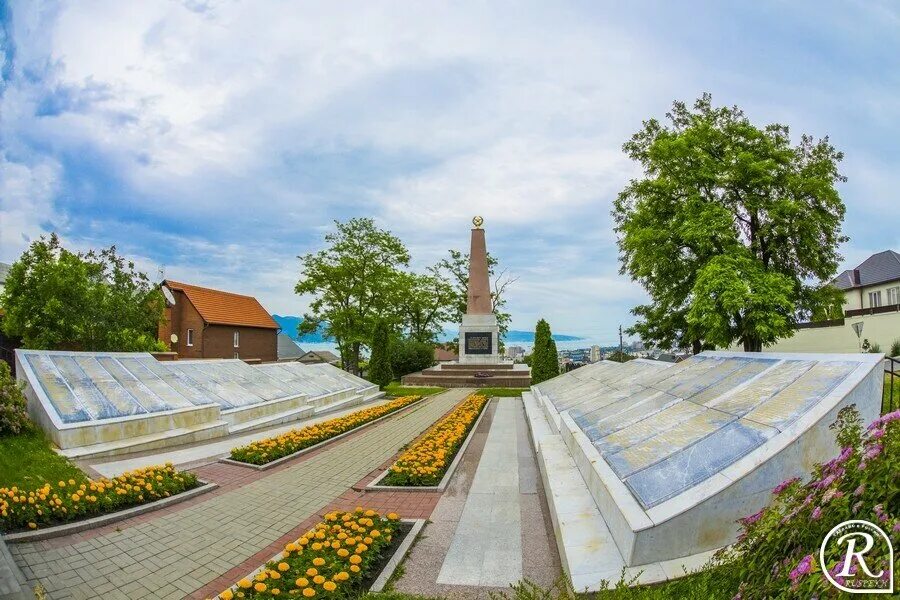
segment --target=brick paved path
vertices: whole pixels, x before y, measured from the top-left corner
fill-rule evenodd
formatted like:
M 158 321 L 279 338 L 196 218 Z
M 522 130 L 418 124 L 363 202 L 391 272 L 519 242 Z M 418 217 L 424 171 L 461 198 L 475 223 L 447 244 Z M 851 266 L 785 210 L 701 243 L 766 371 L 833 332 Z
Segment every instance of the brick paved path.
M 455 389 L 425 401 L 423 405 L 372 427 L 324 449 L 315 455 L 243 485 L 198 501 L 181 510 L 174 510 L 132 526 L 119 524 L 121 531 L 111 531 L 85 539 L 73 536 L 69 545 L 57 543 L 50 548 L 41 543 L 11 545 L 10 550 L 31 584 L 40 583 L 53 600 L 92 598 L 135 600 L 143 598 L 182 598 L 265 550 L 335 500 L 418 435 L 472 390 Z

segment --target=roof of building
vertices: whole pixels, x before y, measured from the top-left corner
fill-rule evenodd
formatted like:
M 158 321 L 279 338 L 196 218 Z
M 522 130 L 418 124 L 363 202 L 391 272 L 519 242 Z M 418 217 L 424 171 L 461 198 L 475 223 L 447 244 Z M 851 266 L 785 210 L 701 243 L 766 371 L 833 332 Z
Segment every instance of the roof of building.
M 306 353 L 291 337 L 284 333 L 279 333 L 277 337 L 277 354 L 278 360 L 282 360 L 299 359 Z
M 280 327 L 256 298 L 249 296 L 182 283 L 165 279 L 162 283 L 171 289 L 183 292 L 201 316 L 206 323 L 213 324 L 220 324 L 275 329 Z
M 11 269 L 11 265 L 7 263 L 0 262 L 0 284 L 5 283 L 10 269 Z
M 900 254 L 892 250 L 887 250 L 872 255 L 854 269 L 845 270 L 832 280 L 832 285 L 843 290 L 869 286 L 896 280 L 900 280 Z
M 457 353 L 439 346 L 435 348 L 435 361 L 440 362 L 454 361 L 460 359 Z
M 339 357 L 330 351 L 326 350 L 314 350 L 305 353 L 302 358 L 302 362 L 323 362 L 333 364 L 340 361 L 340 357 Z

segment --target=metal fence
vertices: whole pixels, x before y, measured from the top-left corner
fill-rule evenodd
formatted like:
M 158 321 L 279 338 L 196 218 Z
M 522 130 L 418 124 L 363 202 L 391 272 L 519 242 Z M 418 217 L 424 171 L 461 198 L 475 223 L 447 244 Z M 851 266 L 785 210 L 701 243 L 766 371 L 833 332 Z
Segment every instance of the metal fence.
M 889 384 L 882 403 L 882 414 L 893 411 L 900 408 L 900 390 L 895 390 L 896 385 L 895 381 L 900 382 L 900 358 L 885 357 L 884 365 L 885 379 Z

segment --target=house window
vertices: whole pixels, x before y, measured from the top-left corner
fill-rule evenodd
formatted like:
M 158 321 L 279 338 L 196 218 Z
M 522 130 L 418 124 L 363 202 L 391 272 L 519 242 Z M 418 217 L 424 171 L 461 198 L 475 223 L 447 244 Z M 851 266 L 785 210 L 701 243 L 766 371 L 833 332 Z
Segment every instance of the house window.
M 896 287 L 890 288 L 887 291 L 887 305 L 895 305 L 900 304 L 900 286 Z
M 238 348 L 239 347 L 240 337 L 239 331 L 235 331 L 233 335 L 233 344 L 234 348 Z
M 869 292 L 869 304 L 870 308 L 876 308 L 882 306 L 882 302 L 881 291 L 874 292 Z
M 187 330 L 186 341 L 186 345 L 189 346 L 193 346 L 194 336 L 194 331 L 193 329 L 189 329 Z
M 239 353 L 240 352 L 234 352 L 233 358 L 235 359 L 239 359 L 240 358 Z

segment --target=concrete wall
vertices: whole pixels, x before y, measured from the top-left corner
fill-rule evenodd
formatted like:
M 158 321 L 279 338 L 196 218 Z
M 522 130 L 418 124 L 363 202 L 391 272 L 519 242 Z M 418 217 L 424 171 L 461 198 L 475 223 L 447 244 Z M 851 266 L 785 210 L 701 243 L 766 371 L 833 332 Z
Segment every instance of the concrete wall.
M 878 343 L 882 352 L 889 353 L 890 347 L 893 341 L 900 339 L 900 312 L 846 318 L 844 325 L 829 327 L 798 329 L 793 337 L 780 340 L 774 345 L 766 347 L 766 351 L 781 352 L 859 353 L 861 339 L 867 339 L 872 343 Z M 855 334 L 851 324 L 863 322 L 863 330 L 860 340 Z

